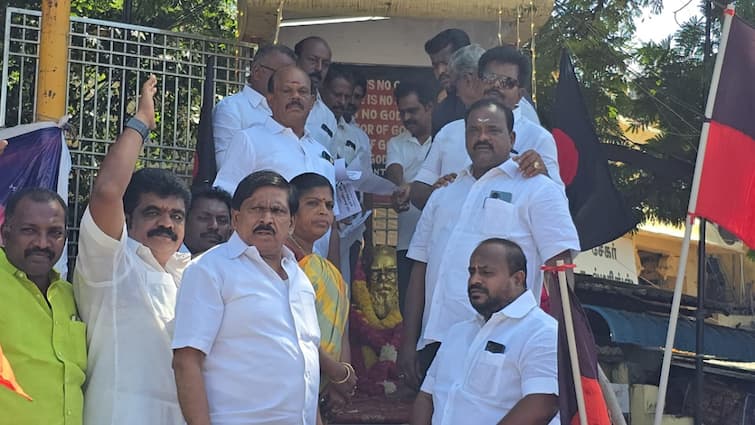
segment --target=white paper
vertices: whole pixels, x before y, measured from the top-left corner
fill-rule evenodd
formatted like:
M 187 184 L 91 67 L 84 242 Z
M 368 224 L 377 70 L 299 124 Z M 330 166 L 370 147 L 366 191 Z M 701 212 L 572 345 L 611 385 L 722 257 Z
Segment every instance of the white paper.
M 348 224 L 344 222 L 340 222 L 338 228 L 339 235 L 342 239 L 356 230 L 358 230 L 361 225 L 367 221 L 373 210 L 368 210 L 355 216 Z
M 364 193 L 369 193 L 379 195 L 390 195 L 399 188 L 394 183 L 371 172 L 369 172 L 362 176 L 354 185 L 357 190 Z
M 345 163 L 345 159 L 339 158 L 334 162 L 336 182 L 345 181 L 351 181 L 358 180 L 362 176 L 362 172 L 357 170 L 348 170 Z
M 336 185 L 336 203 L 338 207 L 338 213 L 335 218 L 337 220 L 341 220 L 361 212 L 362 208 L 358 198 L 354 187 L 350 181 L 338 181 Z

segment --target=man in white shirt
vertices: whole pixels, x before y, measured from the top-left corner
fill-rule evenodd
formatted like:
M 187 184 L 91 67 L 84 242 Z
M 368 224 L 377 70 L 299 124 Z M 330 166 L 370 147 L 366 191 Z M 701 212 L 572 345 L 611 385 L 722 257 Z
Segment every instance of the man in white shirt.
M 270 80 L 267 99 L 273 115 L 262 124 L 237 132 L 227 152 L 228 159 L 218 171 L 214 185 L 234 194 L 238 183 L 250 173 L 261 170 L 272 170 L 280 174 L 288 181 L 305 172 L 313 172 L 324 176 L 329 179 L 335 188 L 335 174 L 332 157 L 325 147 L 312 138 L 304 123 L 313 104 L 314 92 L 309 79 L 304 71 L 295 66 L 282 67 L 274 73 Z M 339 255 L 338 238 L 334 236 L 333 240 L 325 239 L 316 245 L 316 251 L 338 265 Z
M 213 131 L 217 168 L 220 169 L 225 160 L 225 154 L 230 144 L 238 131 L 263 123 L 271 116 L 272 112 L 265 98 L 270 77 L 278 68 L 296 64 L 296 55 L 290 48 L 284 45 L 267 45 L 258 49 L 251 63 L 247 82 L 239 93 L 224 98 L 215 107 L 213 113 Z
M 323 101 L 320 92 L 321 87 L 325 80 L 331 64 L 332 53 L 330 47 L 324 39 L 316 36 L 310 36 L 298 42 L 295 46 L 294 50 L 297 56 L 297 65 L 309 75 L 316 95 L 313 105 L 306 122 L 306 127 L 310 135 L 323 146 L 329 146 L 336 130 L 337 121 L 333 113 Z
M 563 186 L 559 172 L 556 144 L 551 134 L 539 125 L 525 118 L 518 106 L 527 102 L 521 99 L 520 81 L 526 81 L 530 72 L 529 60 L 512 46 L 502 46 L 493 48 L 478 56 L 479 61 L 473 66 L 468 66 L 462 61 L 452 59 L 452 65 L 462 69 L 455 73 L 475 72 L 485 91 L 466 105 L 469 105 L 482 97 L 494 97 L 514 112 L 515 121 L 514 130 L 517 135 L 517 143 L 515 160 L 519 165 L 525 178 L 540 174 L 546 174 L 559 185 Z M 424 204 L 435 186 L 444 184 L 444 180 L 451 180 L 471 162 L 464 145 L 464 120 L 458 120 L 446 125 L 436 136 L 433 141 L 433 147 L 411 187 L 412 202 L 420 208 L 424 208 Z
M 519 245 L 505 239 L 493 238 L 484 241 L 475 249 L 469 260 L 467 293 L 469 301 L 477 314 L 468 320 L 455 325 L 449 330 L 447 341 L 441 346 L 415 401 L 412 424 L 441 425 L 473 423 L 477 424 L 556 425 L 560 423 L 558 414 L 557 322 L 540 308 L 532 293 L 526 287 L 526 259 Z
M 463 281 L 466 261 L 479 242 L 490 237 L 506 238 L 520 245 L 528 258 L 527 285 L 536 300 L 540 299 L 543 276 L 540 265 L 554 265 L 559 258 L 571 262 L 570 250 L 579 250 L 579 240 L 569 212 L 568 202 L 562 188 L 543 174 L 526 178 L 510 155 L 511 147 L 516 145 L 512 128 L 514 124 L 512 112 L 495 99 L 486 98 L 472 105 L 466 116 L 466 146 L 473 163 L 461 172 L 454 182 L 433 192 L 418 223 L 407 256 L 415 260 L 410 279 L 399 361 L 402 372 L 410 385 L 416 385 L 438 346 L 445 341 L 448 329 L 456 323 L 469 319 L 474 313 L 467 300 L 467 295 L 458 282 Z M 419 358 L 421 366 L 418 371 L 416 350 L 424 350 Z
M 338 123 L 333 138 L 327 147 L 331 155 L 336 159 L 344 159 L 347 170 L 361 172 L 361 179 L 367 179 L 372 172 L 372 154 L 370 141 L 367 135 L 358 125 L 347 122 L 345 118 L 354 90 L 354 76 L 344 68 L 337 64 L 331 65 L 320 90 L 324 102 L 333 113 Z M 362 224 L 347 231 L 339 230 L 340 239 L 340 269 L 345 281 L 350 284 L 363 238 L 365 242 L 364 253 L 371 251 L 372 245 L 371 232 L 365 231 L 371 227 L 369 217 L 367 222 Z M 363 211 L 372 204 L 371 193 L 358 193 Z M 342 229 L 350 224 L 352 218 L 347 218 L 337 224 Z M 351 182 L 354 188 L 357 182 Z
M 74 280 L 74 291 L 79 311 L 87 325 L 88 365 L 84 409 L 84 423 L 90 425 L 123 425 L 144 424 L 179 425 L 184 423 L 178 403 L 171 364 L 171 340 L 177 289 L 184 269 L 190 260 L 190 255 L 177 252 L 184 236 L 186 210 L 190 202 L 190 194 L 185 184 L 171 172 L 161 169 L 143 169 L 133 173 L 143 142 L 155 126 L 154 98 L 157 81 L 155 76 L 151 76 L 142 88 L 137 112 L 109 150 L 103 161 L 93 186 L 88 207 L 82 218 Z
M 413 181 L 431 146 L 431 129 L 434 104 L 434 93 L 428 85 L 420 82 L 403 81 L 395 90 L 394 94 L 401 121 L 406 130 L 388 141 L 385 177 L 398 186 L 406 185 Z M 393 208 L 398 212 L 398 241 L 396 249 L 398 272 L 399 307 L 404 310 L 406 291 L 413 261 L 406 256 L 414 230 L 422 212 L 409 202 L 399 203 L 395 196 Z
M 172 345 L 174 350 L 173 363 L 181 408 L 188 425 L 316 424 L 319 378 L 318 348 L 320 336 L 313 287 L 284 243 L 293 231 L 296 200 L 289 184 L 276 172 L 259 170 L 242 180 L 233 196 L 232 207 L 233 226 L 236 230 L 228 242 L 214 247 L 192 263 L 185 271 L 177 302 L 175 331 Z

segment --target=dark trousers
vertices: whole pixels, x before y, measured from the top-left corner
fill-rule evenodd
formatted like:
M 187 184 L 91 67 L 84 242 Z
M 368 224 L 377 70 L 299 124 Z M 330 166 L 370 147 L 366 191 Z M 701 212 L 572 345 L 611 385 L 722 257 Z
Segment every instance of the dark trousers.
M 397 263 L 398 292 L 399 296 L 399 305 L 401 313 L 405 314 L 405 304 L 411 271 L 414 261 L 406 256 L 408 251 L 409 250 L 400 250 L 396 251 Z

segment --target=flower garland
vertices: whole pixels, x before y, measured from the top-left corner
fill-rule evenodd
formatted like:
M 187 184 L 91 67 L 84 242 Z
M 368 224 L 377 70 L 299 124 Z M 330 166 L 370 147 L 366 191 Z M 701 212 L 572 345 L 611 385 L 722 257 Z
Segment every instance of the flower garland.
M 399 310 L 393 310 L 383 319 L 378 319 L 365 281 L 361 279 L 354 281 L 352 285 L 353 297 L 355 304 L 350 312 L 350 328 L 352 347 L 361 349 L 353 349 L 352 353 L 361 353 L 359 360 L 352 358 L 352 362 L 357 370 L 359 381 L 358 391 L 369 396 L 386 395 L 395 393 L 399 380 L 396 364 L 397 348 L 400 343 L 402 317 Z

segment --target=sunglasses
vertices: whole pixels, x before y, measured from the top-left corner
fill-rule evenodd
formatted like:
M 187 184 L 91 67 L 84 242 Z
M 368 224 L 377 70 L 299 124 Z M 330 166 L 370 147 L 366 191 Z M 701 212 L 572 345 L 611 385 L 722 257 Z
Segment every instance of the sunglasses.
M 511 89 L 519 87 L 519 80 L 510 77 L 497 75 L 495 74 L 489 73 L 483 75 L 482 79 L 484 83 L 495 86 L 499 86 L 505 89 Z

